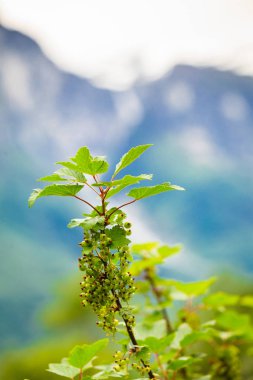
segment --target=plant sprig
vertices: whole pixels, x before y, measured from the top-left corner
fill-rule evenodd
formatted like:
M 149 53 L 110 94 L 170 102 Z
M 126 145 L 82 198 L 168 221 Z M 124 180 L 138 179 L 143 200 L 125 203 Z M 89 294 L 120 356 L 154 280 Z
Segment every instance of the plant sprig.
M 92 308 L 97 318 L 97 325 L 109 335 L 116 336 L 123 333 L 124 339 L 119 341 L 122 345 L 122 351 L 118 351 L 113 355 L 114 363 L 98 366 L 93 363 L 98 353 L 107 346 L 109 340 L 103 339 L 90 345 L 76 346 L 62 362 L 49 365 L 49 371 L 71 379 L 88 380 L 109 379 L 115 377 L 126 379 L 135 379 L 144 378 L 166 380 L 209 380 L 213 379 L 240 380 L 240 362 L 238 346 L 248 347 L 253 341 L 253 327 L 247 315 L 228 309 L 237 305 L 253 307 L 252 296 L 241 297 L 221 293 L 205 296 L 216 278 L 189 283 L 159 277 L 156 267 L 180 251 L 180 246 L 171 247 L 154 243 L 136 244 L 130 248 L 131 225 L 123 208 L 145 198 L 173 190 L 185 190 L 181 187 L 167 182 L 151 186 L 134 187 L 144 180 L 152 180 L 152 174 L 127 175 L 117 179 L 118 174 L 143 154 L 152 144 L 147 144 L 131 148 L 119 161 L 110 179 L 106 181 L 99 177 L 108 171 L 109 165 L 104 156 L 92 156 L 87 146 L 80 148 L 74 157 L 67 161 L 57 162 L 62 166 L 52 174 L 38 180 L 51 183 L 42 189 L 35 189 L 30 196 L 28 202 L 30 208 L 40 197 L 51 196 L 67 196 L 77 199 L 92 210 L 82 218 L 73 219 L 68 223 L 69 228 L 80 227 L 83 231 L 83 238 L 80 243 L 82 254 L 79 260 L 79 268 L 83 275 L 80 285 L 81 289 L 81 304 Z M 132 305 L 132 296 L 136 293 L 146 299 L 145 307 L 141 308 L 142 321 L 137 318 Z M 130 186 L 134 186 L 126 195 L 131 198 L 118 206 L 111 206 L 109 202 L 118 194 Z M 99 204 L 92 204 L 86 199 L 85 190 L 91 190 L 99 197 Z M 199 314 L 204 311 L 215 314 L 215 319 L 202 321 Z M 205 342 L 212 351 L 205 355 L 202 346 Z M 199 345 L 204 353 L 191 350 L 194 344 Z M 168 313 L 168 308 L 172 304 L 174 308 L 172 315 Z M 179 302 L 183 303 L 181 309 L 173 304 Z M 175 318 L 175 308 L 178 308 L 178 314 Z
M 139 347 L 133 329 L 135 325 L 135 318 L 128 304 L 132 295 L 135 291 L 134 280 L 128 269 L 131 258 L 129 250 L 130 241 L 127 237 L 131 235 L 131 224 L 125 221 L 126 215 L 121 209 L 141 199 L 172 190 L 184 190 L 180 187 L 167 182 L 160 185 L 132 188 L 127 195 L 133 199 L 118 206 L 108 209 L 108 200 L 126 188 L 145 180 L 151 180 L 151 175 L 143 174 L 136 176 L 127 175 L 120 179 L 116 179 L 117 175 L 145 152 L 152 144 L 147 144 L 131 148 L 119 161 L 109 182 L 101 181 L 98 175 L 107 172 L 109 165 L 105 157 L 97 156 L 93 157 L 87 147 L 83 147 L 78 150 L 75 156 L 68 161 L 57 162 L 63 167 L 50 175 L 39 179 L 43 181 L 54 182 L 42 189 L 35 189 L 29 198 L 29 208 L 33 205 L 38 198 L 46 196 L 71 196 L 83 202 L 94 210 L 85 218 L 77 221 L 73 219 L 68 226 L 72 227 L 79 226 L 83 228 L 84 238 L 80 244 L 82 248 L 82 255 L 79 259 L 79 269 L 85 273 L 80 285 L 82 291 L 80 295 L 83 306 L 90 305 L 98 318 L 97 325 L 103 328 L 108 333 L 116 334 L 119 316 L 124 321 L 125 327 L 133 347 Z M 100 205 L 94 205 L 78 195 L 86 187 L 92 189 L 100 198 Z M 141 366 L 136 366 L 151 379 L 155 378 L 150 366 L 141 356 L 139 360 Z M 88 182 L 87 175 L 91 177 L 92 183 Z M 120 370 L 118 363 L 114 370 Z

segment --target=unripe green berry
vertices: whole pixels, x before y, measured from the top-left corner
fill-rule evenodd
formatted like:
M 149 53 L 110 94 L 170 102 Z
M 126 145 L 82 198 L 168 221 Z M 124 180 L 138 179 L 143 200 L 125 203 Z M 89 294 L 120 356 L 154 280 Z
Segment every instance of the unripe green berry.
M 100 240 L 102 241 L 106 239 L 107 237 L 107 235 L 103 233 L 104 234 L 100 234 Z
M 120 366 L 116 364 L 113 368 L 116 372 L 119 372 L 121 370 Z

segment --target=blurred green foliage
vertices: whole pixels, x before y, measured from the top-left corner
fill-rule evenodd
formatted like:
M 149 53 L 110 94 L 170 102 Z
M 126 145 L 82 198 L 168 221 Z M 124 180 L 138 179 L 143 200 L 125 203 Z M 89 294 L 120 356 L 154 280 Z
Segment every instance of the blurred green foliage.
M 28 346 L 18 349 L 10 350 L 2 355 L 0 362 L 0 380 L 18 380 L 22 379 L 39 380 L 46 380 L 55 379 L 56 375 L 46 371 L 49 363 L 57 363 L 70 352 L 73 347 L 78 344 L 90 343 L 103 337 L 103 333 L 96 326 L 93 315 L 89 309 L 81 307 L 79 299 L 77 295 L 79 291 L 79 279 L 77 275 L 64 279 L 55 285 L 52 301 L 41 310 L 38 317 L 46 332 L 46 336 L 33 342 Z M 220 275 L 218 280 L 212 287 L 212 292 L 204 297 L 203 304 L 212 306 L 212 310 L 199 313 L 203 320 L 212 320 L 215 314 L 215 309 L 221 309 L 219 322 L 222 327 L 247 328 L 248 321 L 253 319 L 252 297 L 246 296 L 253 293 L 253 283 L 248 279 L 238 277 L 234 274 L 225 273 Z M 253 380 L 253 350 L 249 348 L 240 350 L 240 356 L 243 380 Z M 201 337 L 196 335 L 186 337 L 184 343 L 188 344 L 191 339 L 191 353 L 207 352 L 211 354 L 213 349 L 204 339 L 198 342 L 194 339 Z M 154 333 L 157 338 L 161 337 L 163 328 L 159 323 L 159 308 L 153 308 L 152 317 L 146 318 L 146 327 L 154 322 L 155 329 Z M 114 347 L 110 347 L 103 355 L 103 361 L 111 361 Z M 177 317 L 174 304 L 174 308 L 166 306 L 174 324 Z M 136 295 L 135 300 L 136 308 L 142 308 L 140 296 Z M 139 336 L 149 335 L 154 331 L 140 329 Z M 196 314 L 188 312 L 187 318 L 194 324 Z M 150 338 L 145 338 L 151 349 L 157 343 Z M 233 311 L 223 312 L 228 307 L 233 307 Z M 166 279 L 167 283 L 176 284 L 177 282 Z M 146 307 L 150 303 L 150 298 L 146 299 Z M 140 290 L 144 290 L 146 286 L 139 286 Z M 177 310 L 180 311 L 180 305 L 176 304 Z M 186 316 L 181 312 L 181 318 Z M 162 340 L 159 347 L 163 347 Z M 230 356 L 229 351 L 225 354 Z M 217 379 L 225 379 L 227 379 L 223 377 Z M 205 367 L 208 368 L 208 362 Z
M 43 308 L 38 316 L 40 322 L 44 327 L 45 334 L 41 340 L 39 339 L 31 344 L 19 349 L 9 350 L 2 355 L 0 362 L 0 376 L 1 380 L 30 379 L 42 380 L 53 379 L 54 375 L 45 371 L 49 362 L 59 362 L 61 358 L 65 356 L 75 344 L 82 344 L 86 342 L 90 342 L 103 336 L 94 323 L 94 318 L 89 310 L 81 308 L 78 296 L 79 288 L 79 278 L 76 276 L 65 279 L 56 284 L 52 301 Z

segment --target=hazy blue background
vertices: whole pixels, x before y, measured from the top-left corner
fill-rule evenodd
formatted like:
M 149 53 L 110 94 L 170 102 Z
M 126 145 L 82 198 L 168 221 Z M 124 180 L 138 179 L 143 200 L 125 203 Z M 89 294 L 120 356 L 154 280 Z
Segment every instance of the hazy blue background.
M 1 162 L 0 213 L 1 243 L 0 290 L 1 311 L 0 318 L 0 344 L 3 349 L 17 345 L 22 345 L 44 335 L 39 320 L 40 310 L 50 301 L 54 282 L 65 279 L 66 274 L 77 273 L 78 243 L 81 237 L 80 231 L 67 230 L 66 226 L 70 218 L 82 216 L 83 208 L 76 200 L 60 199 L 41 199 L 30 211 L 27 206 L 27 199 L 32 189 L 39 186 L 35 180 L 56 170 L 55 161 L 64 160 L 75 153 L 80 146 L 88 145 L 93 154 L 107 155 L 110 162 L 115 165 L 120 155 L 134 145 L 149 143 L 155 144 L 130 170 L 134 173 L 154 173 L 154 182 L 170 181 L 186 188 L 186 193 L 176 192 L 149 199 L 129 209 L 131 219 L 136 223 L 133 237 L 135 241 L 156 239 L 169 243 L 182 242 L 185 248 L 182 256 L 174 259 L 167 273 L 189 280 L 199 279 L 214 273 L 227 271 L 251 278 L 253 270 L 253 235 L 252 231 L 253 213 L 252 193 L 253 189 L 252 167 L 253 161 L 253 80 L 251 76 L 217 67 L 183 64 L 179 62 L 158 78 L 152 80 L 140 79 L 128 85 L 126 89 L 116 90 L 96 87 L 89 80 L 62 70 L 49 59 L 34 40 L 26 35 L 2 26 L 0 30 L 0 154 Z

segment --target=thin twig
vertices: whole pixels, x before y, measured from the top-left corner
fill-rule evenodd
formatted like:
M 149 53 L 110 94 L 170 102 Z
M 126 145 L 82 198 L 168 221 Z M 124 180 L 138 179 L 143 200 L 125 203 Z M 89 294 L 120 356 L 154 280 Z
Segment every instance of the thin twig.
M 103 188 L 100 186 L 99 187 L 101 194 L 100 196 L 102 196 L 104 192 Z M 98 179 L 97 181 L 96 175 L 93 175 L 93 177 L 96 183 L 98 183 Z
M 102 213 L 104 216 L 106 212 L 105 205 L 105 199 L 103 194 L 101 194 L 102 202 Z
M 105 198 L 108 192 L 111 188 L 113 186 L 107 186 L 105 190 L 104 191 L 104 192 Z
M 150 275 L 146 269 L 146 273 L 145 277 L 150 284 L 151 288 L 151 289 L 157 300 L 158 305 L 159 304 L 162 302 L 161 295 L 155 284 L 154 280 Z M 166 309 L 164 308 L 162 308 L 161 312 L 162 312 L 164 320 L 165 320 L 167 333 L 169 334 L 169 333 L 173 332 L 173 330 L 168 314 Z
M 98 211 L 96 207 L 95 207 L 87 201 L 75 195 L 73 195 L 73 197 L 87 204 L 88 205 L 93 209 L 101 216 L 103 215 Z
M 97 253 L 97 258 L 101 260 L 105 267 L 107 263 L 106 263 L 97 250 L 95 248 L 95 252 Z
M 87 182 L 85 182 L 85 186 L 86 185 L 92 190 L 99 196 L 102 196 Z
M 138 346 L 138 343 L 136 339 L 133 331 L 131 325 L 130 327 L 126 319 L 122 316 L 122 318 L 125 324 L 129 337 L 131 341 L 134 346 Z M 114 292 L 112 292 L 115 298 L 118 309 L 119 311 L 122 307 L 122 306 L 118 297 Z M 148 373 L 149 378 L 151 379 L 155 379 L 155 377 L 151 369 L 150 369 Z M 147 364 L 141 358 L 141 362 L 144 367 L 147 367 Z
M 122 205 L 113 210 L 107 217 L 106 219 L 108 220 L 116 211 L 122 208 L 135 202 L 140 199 L 135 199 Z
M 138 343 L 135 337 L 133 330 L 131 326 L 129 326 L 128 322 L 122 315 L 122 318 L 125 324 L 127 332 L 131 341 L 134 346 L 138 346 Z M 100 216 L 104 216 L 106 215 L 105 196 L 106 195 L 102 189 L 102 192 L 101 190 L 102 207 L 103 212 L 98 214 L 102 215 Z M 119 298 L 112 289 L 112 293 L 115 299 L 117 306 L 118 310 L 122 309 L 122 306 Z M 108 220 L 113 213 L 119 209 L 129 204 L 133 203 L 138 199 L 135 199 L 132 201 L 122 205 L 112 212 L 106 219 Z M 155 379 L 155 377 L 151 369 L 148 371 L 148 375 L 150 379 Z M 100 255 L 98 255 L 98 256 L 103 263 L 105 268 L 107 267 L 107 262 L 106 262 L 102 259 Z M 147 366 L 147 364 L 142 359 L 140 360 L 144 368 L 148 367 Z M 94 179 L 97 183 L 95 176 L 93 176 Z
M 168 380 L 168 374 L 166 370 L 164 368 L 161 362 L 158 354 L 156 353 L 154 353 L 156 359 L 159 367 L 164 377 L 164 380 Z

